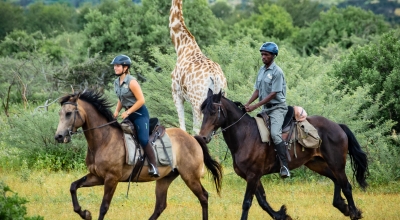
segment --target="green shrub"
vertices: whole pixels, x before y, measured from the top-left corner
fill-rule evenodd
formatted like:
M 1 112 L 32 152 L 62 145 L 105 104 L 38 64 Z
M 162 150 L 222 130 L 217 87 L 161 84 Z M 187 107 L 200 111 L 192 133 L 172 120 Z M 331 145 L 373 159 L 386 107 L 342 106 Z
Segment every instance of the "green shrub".
M 347 55 L 342 57 L 342 59 L 336 64 L 334 70 L 329 75 L 343 79 L 343 85 L 340 87 L 348 86 L 350 90 L 354 90 L 358 87 L 368 84 L 371 85 L 370 90 L 370 95 L 373 97 L 381 96 L 382 102 L 386 104 L 377 115 L 372 119 L 378 120 L 382 117 L 386 119 L 391 119 L 398 122 L 400 121 L 400 92 L 400 56 L 400 30 L 394 30 L 382 35 L 376 42 L 374 42 L 349 50 Z M 394 127 L 398 132 L 400 129 L 400 124 L 398 124 Z
M 51 106 L 48 112 L 42 111 L 38 111 L 28 112 L 21 110 L 9 118 L 5 126 L 8 127 L 0 135 L 6 147 L 5 150 L 9 156 L 8 163 L 3 162 L 2 166 L 14 169 L 21 169 L 25 167 L 29 169 L 62 170 L 85 169 L 86 141 L 83 135 L 74 135 L 70 144 L 58 144 L 54 139 L 54 135 L 57 128 L 58 118 L 57 107 Z
M 25 205 L 28 201 L 26 199 L 19 197 L 17 193 L 15 193 L 6 185 L 2 182 L 0 182 L 0 219 L 5 220 L 43 220 L 44 218 L 40 216 L 26 217 L 27 211 Z M 11 196 L 7 195 L 9 194 L 13 194 Z

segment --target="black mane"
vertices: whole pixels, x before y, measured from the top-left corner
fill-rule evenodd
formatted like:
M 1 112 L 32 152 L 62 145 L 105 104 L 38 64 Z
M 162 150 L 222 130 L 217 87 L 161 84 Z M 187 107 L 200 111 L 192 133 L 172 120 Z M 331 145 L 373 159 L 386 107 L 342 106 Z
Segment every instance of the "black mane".
M 76 92 L 73 94 L 67 95 L 61 98 L 60 100 L 60 104 L 62 105 L 66 102 L 67 102 L 72 98 L 79 96 L 79 99 L 88 103 L 92 105 L 100 114 L 106 118 L 107 122 L 110 122 L 115 120 L 115 119 L 111 110 L 110 109 L 113 105 L 106 99 L 102 93 L 90 90 L 86 90 L 82 92 Z M 115 123 L 110 124 L 115 127 L 119 127 L 119 123 Z
M 216 113 L 216 111 L 213 106 L 213 102 L 214 103 L 218 102 L 213 99 L 216 99 L 218 94 L 214 94 L 206 99 L 202 104 L 200 108 L 202 112 L 206 107 L 208 112 L 209 110 L 210 114 L 212 114 Z M 232 101 L 223 96 L 222 95 L 221 99 L 224 99 L 232 103 L 237 107 L 244 113 L 246 112 L 244 105 L 240 102 L 236 101 Z
M 207 111 L 209 111 L 211 115 L 216 113 L 214 112 L 216 112 L 213 106 L 214 100 L 213 102 L 213 97 L 216 95 L 212 95 L 212 96 L 207 97 L 205 101 L 202 104 L 200 108 L 201 112 L 202 111 L 205 109 L 207 109 Z

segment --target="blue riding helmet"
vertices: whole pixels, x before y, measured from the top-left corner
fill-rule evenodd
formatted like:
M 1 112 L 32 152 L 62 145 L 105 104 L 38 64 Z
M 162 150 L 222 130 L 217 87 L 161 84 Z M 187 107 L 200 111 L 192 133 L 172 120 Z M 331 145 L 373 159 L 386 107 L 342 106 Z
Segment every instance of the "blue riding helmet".
M 128 66 L 130 67 L 131 63 L 132 63 L 130 58 L 128 56 L 124 55 L 119 55 L 115 57 L 110 64 L 117 64 L 121 65 Z
M 277 57 L 278 53 L 278 46 L 273 42 L 266 42 L 259 48 L 260 52 L 262 51 L 266 51 L 276 55 Z

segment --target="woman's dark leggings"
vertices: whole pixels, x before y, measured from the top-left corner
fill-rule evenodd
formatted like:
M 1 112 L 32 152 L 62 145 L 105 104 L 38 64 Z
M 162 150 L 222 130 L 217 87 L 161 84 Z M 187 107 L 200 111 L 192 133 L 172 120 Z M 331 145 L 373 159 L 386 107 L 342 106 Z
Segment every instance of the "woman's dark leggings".
M 143 106 L 133 113 L 131 113 L 128 117 L 128 118 L 134 125 L 137 132 L 139 144 L 143 147 L 146 147 L 148 143 L 149 139 L 149 114 L 146 106 L 144 104 Z

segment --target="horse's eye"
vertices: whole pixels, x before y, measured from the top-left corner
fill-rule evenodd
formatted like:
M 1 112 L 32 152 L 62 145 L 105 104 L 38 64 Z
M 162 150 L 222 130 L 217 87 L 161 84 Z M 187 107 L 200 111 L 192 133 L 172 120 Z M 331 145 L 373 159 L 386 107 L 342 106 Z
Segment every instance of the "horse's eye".
M 71 112 L 67 112 L 66 115 L 66 117 L 70 117 L 72 113 Z

